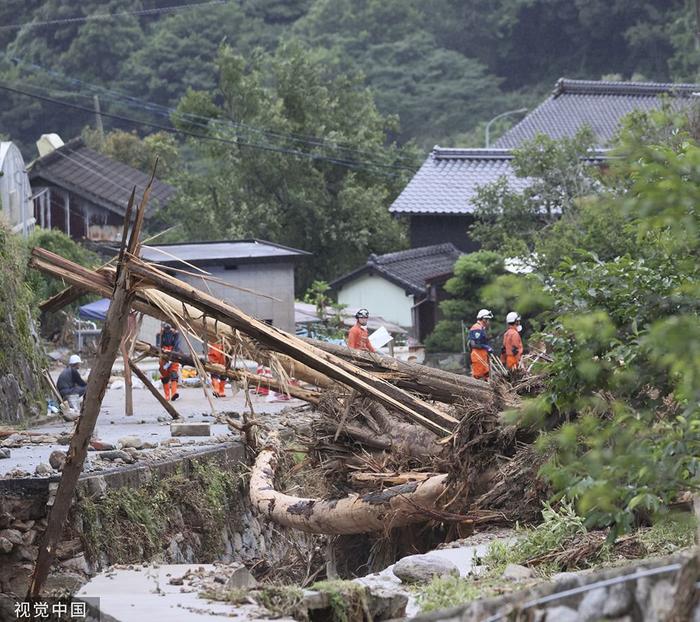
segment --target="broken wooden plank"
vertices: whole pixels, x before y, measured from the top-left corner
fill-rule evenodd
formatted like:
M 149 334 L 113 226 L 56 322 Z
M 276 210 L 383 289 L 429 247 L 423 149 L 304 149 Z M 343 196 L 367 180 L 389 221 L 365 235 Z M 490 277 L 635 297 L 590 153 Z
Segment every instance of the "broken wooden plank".
M 161 394 L 148 377 L 134 362 L 133 360 L 129 359 L 128 364 L 133 372 L 163 407 L 173 419 L 181 419 L 180 415 L 171 403 Z
M 50 510 L 46 529 L 42 535 L 38 549 L 38 556 L 30 582 L 28 597 L 35 598 L 40 595 L 54 558 L 56 548 L 61 538 L 70 507 L 73 501 L 78 480 L 81 473 L 106 389 L 128 319 L 133 294 L 130 289 L 129 271 L 122 269 L 114 289 L 112 300 L 101 335 L 99 352 L 99 356 L 89 375 L 80 417 L 77 421 L 75 431 L 70 442 L 54 502 Z M 135 187 L 128 202 L 127 219 L 134 204 Z M 122 247 L 127 244 L 128 223 L 125 223 Z M 139 232 L 136 228 L 132 231 L 132 237 L 138 238 Z M 145 209 L 143 202 L 140 209 Z

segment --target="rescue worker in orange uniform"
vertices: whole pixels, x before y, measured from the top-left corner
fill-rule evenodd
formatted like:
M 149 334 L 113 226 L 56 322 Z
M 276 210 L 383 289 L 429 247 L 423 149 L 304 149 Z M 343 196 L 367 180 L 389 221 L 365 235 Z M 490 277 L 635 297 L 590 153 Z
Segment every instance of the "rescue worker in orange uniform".
M 523 351 L 522 339 L 520 333 L 522 330 L 520 315 L 513 311 L 507 314 L 506 319 L 508 327 L 503 337 L 503 342 L 502 357 L 505 365 L 508 370 L 514 369 L 519 367 Z
M 371 352 L 376 352 L 369 339 L 367 325 L 369 314 L 367 309 L 362 308 L 358 310 L 355 316 L 357 321 L 355 325 L 351 327 L 348 333 L 347 342 L 348 348 L 355 349 Z
M 208 361 L 211 363 L 217 364 L 227 368 L 227 358 L 225 354 L 225 345 L 223 339 L 214 344 L 210 344 L 208 347 Z M 223 374 L 211 373 L 211 383 L 214 397 L 225 397 L 225 392 L 226 376 Z
M 175 361 L 170 361 L 164 358 L 160 358 L 160 363 L 159 368 L 165 399 L 171 401 L 175 401 L 180 397 L 178 391 L 179 370 L 180 364 Z M 157 335 L 156 344 L 163 352 L 181 352 L 180 347 L 180 337 L 177 331 L 168 323 L 162 323 L 161 332 Z
M 476 379 L 488 380 L 490 369 L 490 364 L 489 355 L 493 350 L 489 343 L 487 330 L 489 325 L 489 321 L 493 318 L 493 314 L 488 309 L 481 309 L 477 315 L 477 321 L 470 329 L 468 335 L 468 341 L 470 349 L 470 355 L 472 376 Z

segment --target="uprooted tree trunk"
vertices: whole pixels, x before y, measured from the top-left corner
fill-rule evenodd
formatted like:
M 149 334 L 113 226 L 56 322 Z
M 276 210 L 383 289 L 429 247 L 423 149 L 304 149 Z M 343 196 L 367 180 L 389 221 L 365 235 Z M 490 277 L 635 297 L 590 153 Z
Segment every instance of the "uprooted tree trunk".
M 278 524 L 312 533 L 337 534 L 354 534 L 386 530 L 427 520 L 425 509 L 434 508 L 441 495 L 445 492 L 447 475 L 438 475 L 419 482 L 413 482 L 362 495 L 351 495 L 342 499 L 324 500 L 294 497 L 275 490 L 274 482 L 278 453 L 280 449 L 278 439 L 271 437 L 269 446 L 259 452 L 250 478 L 250 499 L 256 510 L 262 515 Z

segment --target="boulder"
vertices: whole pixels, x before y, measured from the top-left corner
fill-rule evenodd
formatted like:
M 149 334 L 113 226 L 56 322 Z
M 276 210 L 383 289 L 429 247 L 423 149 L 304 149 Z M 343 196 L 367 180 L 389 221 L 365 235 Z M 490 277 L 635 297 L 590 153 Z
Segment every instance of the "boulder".
M 6 554 L 11 552 L 14 546 L 14 544 L 8 539 L 4 537 L 0 537 L 0 553 Z
M 228 566 L 233 569 L 233 571 L 228 578 L 225 585 L 225 589 L 229 590 L 240 589 L 247 589 L 257 587 L 257 581 L 243 564 L 235 562 Z
M 23 544 L 23 540 L 21 532 L 17 530 L 13 529 L 4 529 L 0 531 L 0 537 L 5 538 L 10 541 L 14 545 L 19 545 Z
M 143 446 L 143 440 L 137 436 L 133 435 L 123 437 L 118 440 L 118 446 L 122 449 L 130 448 L 137 449 L 141 449 Z
M 393 566 L 393 574 L 405 583 L 426 583 L 431 581 L 434 577 L 453 576 L 459 577 L 459 571 L 456 565 L 450 561 L 442 558 L 436 555 L 427 554 L 423 555 L 414 555 L 406 557 L 400 560 Z
M 517 564 L 509 563 L 506 567 L 502 574 L 502 578 L 514 581 L 521 581 L 533 578 L 534 572 L 530 568 Z
M 53 469 L 49 464 L 43 463 L 39 463 L 35 469 L 35 475 L 41 476 L 48 475 L 53 473 Z
M 0 459 L 7 459 L 11 457 L 11 450 L 8 448 L 0 448 Z
M 66 453 L 60 450 L 56 450 L 50 453 L 49 460 L 49 464 L 55 469 L 62 472 L 66 459 Z

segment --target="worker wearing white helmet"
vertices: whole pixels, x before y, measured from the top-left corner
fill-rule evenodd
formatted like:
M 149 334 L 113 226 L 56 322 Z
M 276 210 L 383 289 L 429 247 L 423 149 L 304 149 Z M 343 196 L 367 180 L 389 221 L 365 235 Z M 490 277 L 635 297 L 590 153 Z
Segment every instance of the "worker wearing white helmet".
M 477 322 L 470 328 L 468 338 L 469 346 L 471 351 L 470 355 L 472 376 L 476 379 L 488 380 L 490 369 L 489 355 L 493 350 L 489 343 L 488 333 L 487 331 L 490 321 L 494 317 L 489 309 L 481 309 L 477 314 Z
M 69 395 L 76 395 L 81 398 L 86 390 L 86 382 L 82 378 L 78 370 L 82 361 L 79 355 L 73 353 L 69 359 L 68 364 L 58 377 L 56 385 L 60 394 L 63 399 L 67 399 Z
M 506 321 L 508 326 L 503 338 L 502 359 L 507 369 L 511 370 L 519 367 L 523 352 L 523 348 L 522 339 L 520 333 L 522 329 L 520 316 L 517 312 L 513 311 L 507 314 Z

